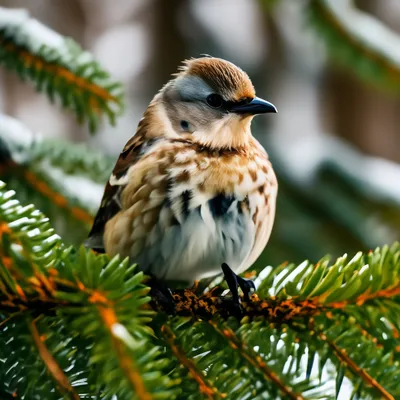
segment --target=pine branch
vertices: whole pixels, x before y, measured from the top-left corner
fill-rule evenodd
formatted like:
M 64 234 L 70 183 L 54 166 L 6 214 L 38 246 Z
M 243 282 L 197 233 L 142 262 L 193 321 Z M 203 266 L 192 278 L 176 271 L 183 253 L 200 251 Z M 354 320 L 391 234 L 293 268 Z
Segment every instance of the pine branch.
M 87 145 L 73 143 L 66 141 L 43 138 L 39 135 L 33 133 L 21 122 L 9 116 L 0 114 L 0 164 L 3 173 L 17 165 L 45 171 L 49 165 L 55 169 L 62 171 L 66 176 L 85 177 L 91 181 L 104 185 L 111 173 L 115 161 L 112 157 L 108 157 L 101 153 L 91 150 Z
M 61 169 L 66 175 L 81 176 L 86 177 L 94 182 L 104 185 L 110 175 L 115 162 L 113 158 L 92 150 L 87 145 L 81 144 L 74 144 L 67 141 L 44 139 L 35 142 L 31 149 L 29 149 L 29 158 L 31 164 L 49 163 L 54 167 Z
M 70 398 L 74 400 L 80 399 L 79 395 L 76 393 L 68 379 L 51 353 L 44 343 L 42 338 L 41 338 L 35 322 L 36 321 L 32 320 L 28 324 L 30 330 L 34 341 L 37 347 L 39 353 L 48 370 L 53 378 L 56 382 L 62 393 L 66 394 Z
M 363 310 L 366 306 L 372 310 L 373 318 L 368 319 L 376 328 L 376 322 L 383 314 L 388 322 L 398 324 L 398 317 L 383 311 L 381 305 L 377 301 L 390 298 L 391 303 L 398 304 L 399 299 L 400 247 L 398 243 L 390 248 L 386 247 L 364 256 L 360 253 L 347 263 L 344 256 L 330 267 L 326 258 L 314 266 L 305 262 L 300 266 L 285 265 L 271 272 L 263 281 L 257 295 L 253 295 L 250 302 L 243 304 L 244 313 L 238 317 L 246 320 L 253 329 L 257 329 L 250 323 L 261 319 L 269 323 L 288 324 L 288 328 L 302 337 L 301 341 L 310 342 L 310 335 L 335 338 L 341 337 L 336 327 L 341 327 L 343 335 L 347 336 L 346 353 L 338 347 L 334 339 L 328 339 L 330 348 L 335 350 L 333 355 L 326 355 L 326 360 L 330 359 L 337 364 L 338 372 L 343 369 L 343 354 L 347 355 L 348 366 L 367 386 L 378 391 L 385 398 L 392 398 L 396 391 L 394 383 L 399 377 L 399 369 L 394 365 L 393 348 L 399 346 L 397 328 L 388 333 L 387 329 L 374 332 L 382 344 L 377 347 L 377 339 L 371 336 L 362 328 L 356 325 L 349 331 L 348 317 L 341 319 L 344 311 L 354 320 L 354 308 Z M 174 293 L 178 313 L 212 321 L 215 317 L 229 318 L 229 301 L 211 293 L 197 297 L 195 293 L 187 290 L 182 293 Z M 378 364 L 373 368 L 376 378 L 374 379 L 366 368 L 361 368 L 350 356 L 363 360 L 366 354 L 371 355 L 371 362 L 376 364 L 376 359 L 382 360 L 382 364 Z M 364 336 L 363 349 L 354 348 L 354 343 L 358 343 Z M 253 344 L 259 346 L 263 339 L 259 337 Z M 315 333 L 314 325 L 321 327 L 322 331 Z M 228 336 L 232 335 L 226 328 L 222 331 Z M 338 381 L 337 393 L 340 389 L 341 381 Z M 333 324 L 333 328 L 329 328 L 329 319 Z M 314 363 L 313 359 L 310 363 L 310 371 Z M 394 374 L 390 380 L 388 371 Z M 323 355 L 327 350 L 320 349 Z M 385 376 L 379 371 L 386 371 Z M 377 376 L 385 386 L 377 380 Z M 238 346 L 235 342 L 231 347 Z M 293 354 L 296 359 L 300 356 Z
M 81 199 L 75 197 L 75 193 L 69 192 L 69 186 L 62 187 L 60 179 L 53 180 L 47 176 L 53 172 L 49 167 L 46 171 L 32 169 L 32 172 L 28 169 L 14 165 L 10 170 L 6 170 L 2 175 L 0 172 L 0 178 L 7 182 L 8 186 L 17 191 L 19 200 L 25 204 L 32 202 L 50 217 L 59 234 L 62 235 L 66 243 L 75 244 L 81 243 L 87 235 L 93 219 L 91 209 L 81 203 Z M 69 177 L 65 177 L 65 183 Z
M 225 338 L 233 349 L 238 349 L 243 358 L 256 369 L 262 372 L 264 379 L 270 381 L 277 386 L 280 391 L 289 399 L 294 400 L 304 400 L 304 397 L 297 393 L 294 393 L 293 390 L 284 383 L 273 370 L 268 367 L 268 366 L 256 352 L 239 339 L 232 329 L 225 327 L 221 327 L 214 321 L 209 321 L 218 334 Z
M 40 194 L 59 208 L 64 209 L 75 219 L 86 224 L 91 225 L 93 221 L 93 216 L 86 210 L 78 205 L 70 204 L 75 202 L 71 198 L 69 199 L 61 194 L 61 190 L 56 190 L 61 188 L 54 182 L 49 183 L 48 176 L 44 177 L 39 173 L 36 174 L 31 171 L 24 170 L 22 173 L 22 178 L 25 179 L 25 183 L 29 185 L 32 190 Z M 58 186 L 57 189 L 51 186 Z
M 80 250 L 67 249 L 49 226 L 46 218 L 31 207 L 21 207 L 3 187 L 0 193 L 1 248 L 0 277 L 0 345 L 11 342 L 13 350 L 3 366 L 0 361 L 0 375 L 7 393 L 29 396 L 39 392 L 26 382 L 41 380 L 51 393 L 67 393 L 74 397 L 89 393 L 108 400 L 116 393 L 120 399 L 131 398 L 134 392 L 137 399 L 164 398 L 190 399 L 211 398 L 247 399 L 316 398 L 324 393 L 324 398 L 331 398 L 335 392 L 328 388 L 322 374 L 336 378 L 336 396 L 346 375 L 360 395 L 396 398 L 400 393 L 396 383 L 400 378 L 400 369 L 392 350 L 400 345 L 398 332 L 400 319 L 395 311 L 399 300 L 400 270 L 400 245 L 396 244 L 364 255 L 360 253 L 348 261 L 346 255 L 331 265 L 327 257 L 315 265 L 305 262 L 300 265 L 289 264 L 263 270 L 257 293 L 247 303 L 243 302 L 243 312 L 238 314 L 228 295 L 221 295 L 224 285 L 202 293 L 191 290 L 175 291 L 176 315 L 171 318 L 157 306 L 157 299 L 153 299 L 154 312 L 150 308 L 142 273 L 134 274 L 134 267 L 117 259 Z M 24 360 L 28 343 L 36 349 L 32 354 L 33 369 Z M 26 320 L 37 322 L 37 331 L 31 326 L 27 335 Z M 365 331 L 364 324 L 373 325 L 372 335 Z M 383 319 L 388 322 L 383 326 L 375 323 Z M 68 365 L 75 365 L 72 374 Z
M 120 366 L 126 377 L 133 391 L 140 400 L 151 400 L 152 396 L 145 387 L 143 380 L 133 360 L 128 355 L 127 348 L 137 349 L 138 344 L 134 343 L 133 339 L 126 330 L 119 322 L 114 310 L 109 307 L 98 306 L 98 311 L 111 337 L 113 346 L 117 354 Z
M 312 24 L 326 43 L 328 51 L 345 66 L 351 71 L 357 71 L 357 75 L 364 79 L 397 94 L 400 86 L 400 66 L 398 52 L 400 41 L 397 34 L 389 29 L 373 17 L 355 9 L 352 1 L 338 2 L 334 0 L 310 0 L 309 10 L 310 20 Z
M 7 359 L 4 368 L 0 365 L 0 376 L 6 387 L 33 398 L 41 386 L 32 387 L 30 383 L 38 380 L 39 364 L 43 363 L 61 393 L 68 393 L 71 398 L 77 398 L 86 388 L 72 379 L 76 376 L 83 376 L 89 391 L 102 393 L 102 398 L 109 398 L 118 393 L 122 399 L 131 397 L 132 392 L 136 393 L 138 399 L 160 398 L 172 394 L 170 380 L 160 372 L 166 362 L 148 338 L 151 331 L 145 324 L 149 321 L 149 311 L 142 307 L 150 300 L 145 295 L 148 289 L 141 284 L 143 274 L 133 274 L 134 267 L 116 258 L 110 261 L 107 257 L 97 256 L 82 249 L 78 254 L 64 247 L 41 213 L 30 207 L 22 207 L 12 198 L 13 192 L 4 191 L 4 184 L 0 199 L 0 219 L 2 228 L 0 274 L 0 316 L 4 316 L 0 332 L 0 347 L 13 338 L 30 317 L 39 318 L 42 324 L 41 329 L 30 321 L 30 335 L 20 335 L 21 348 L 26 348 L 31 341 L 35 346 L 37 353 L 33 353 L 35 367 L 28 370 L 36 378 L 17 380 L 27 374 L 22 351 L 15 350 Z M 56 324 L 62 324 L 62 338 L 57 338 L 48 349 L 43 342 L 53 337 Z M 71 352 L 71 338 L 79 339 L 77 351 Z M 126 373 L 126 379 L 115 379 L 115 373 L 120 370 Z M 87 348 L 91 348 L 90 364 L 85 360 Z M 78 364 L 81 369 L 76 370 L 65 367 Z M 46 375 L 40 375 L 41 379 L 45 379 Z
M 256 294 L 251 296 L 250 302 L 244 302 L 244 314 L 239 316 L 254 319 L 261 317 L 273 322 L 285 322 L 306 319 L 322 312 L 327 313 L 336 310 L 343 310 L 354 305 L 360 306 L 366 303 L 370 304 L 377 300 L 400 297 L 400 244 L 396 243 L 390 248 L 386 246 L 366 255 L 359 252 L 346 264 L 347 255 L 340 258 L 333 266 L 329 266 L 329 259 L 325 258 L 315 265 L 305 262 L 299 266 L 283 264 L 275 270 L 271 270 L 269 275 L 264 279 Z M 217 295 L 212 291 L 199 295 L 194 291 L 188 289 L 174 292 L 177 314 L 184 316 L 191 315 L 200 318 L 211 318 L 215 315 L 225 318 L 235 315 L 236 311 L 229 302 L 230 300 Z M 274 279 L 281 274 L 279 280 Z
M 109 76 L 93 59 L 89 53 L 85 52 L 74 42 L 61 36 L 30 17 L 26 11 L 0 8 L 0 63 L 8 69 L 17 72 L 22 79 L 29 79 L 34 83 L 37 90 L 46 92 L 52 102 L 57 97 L 61 102 L 62 106 L 73 110 L 80 122 L 87 120 L 91 131 L 95 131 L 98 125 L 100 117 L 105 113 L 111 123 L 115 124 L 115 118 L 122 110 L 122 97 L 120 84 L 110 81 Z
M 226 393 L 220 393 L 217 388 L 210 383 L 207 379 L 203 372 L 197 368 L 196 364 L 190 359 L 189 359 L 185 353 L 179 346 L 176 342 L 176 336 L 168 325 L 163 324 L 161 328 L 161 332 L 162 332 L 168 345 L 177 359 L 187 370 L 190 377 L 195 380 L 198 386 L 200 394 L 209 399 L 216 399 L 228 397 Z
M 387 391 L 374 379 L 363 369 L 358 366 L 347 354 L 347 352 L 337 346 L 335 342 L 328 339 L 325 335 L 321 333 L 319 337 L 329 345 L 333 350 L 338 358 L 351 368 L 353 372 L 361 377 L 365 381 L 367 385 L 374 387 L 380 395 L 382 399 L 389 400 L 395 400 L 395 398 Z
M 61 171 L 66 175 L 78 177 L 85 177 L 96 183 L 103 185 L 109 177 L 115 161 L 112 157 L 108 157 L 101 153 L 91 150 L 87 145 L 75 143 L 58 139 L 56 140 L 42 137 L 38 134 L 33 133 L 28 127 L 18 120 L 10 116 L 0 114 L 0 160 L 3 171 L 7 169 L 7 162 L 11 169 L 14 165 L 44 169 L 49 166 Z
M 0 177 L 7 182 L 9 187 L 17 191 L 21 202 L 32 202 L 50 216 L 59 233 L 63 235 L 64 239 L 74 244 L 81 243 L 87 234 L 93 220 L 93 214 L 97 208 L 102 195 L 104 183 L 107 179 L 112 168 L 112 162 L 104 156 L 89 150 L 84 146 L 71 144 L 44 139 L 34 134 L 26 127 L 18 121 L 8 116 L 0 115 Z
M 378 394 L 380 398 L 393 399 L 398 397 L 398 388 L 395 382 L 398 378 L 398 365 L 393 358 L 393 348 L 385 349 L 381 346 L 377 346 L 375 341 L 363 335 L 356 326 L 346 327 L 346 319 L 336 317 L 331 326 L 320 324 L 321 318 L 311 322 L 310 329 L 321 341 L 325 347 L 319 349 L 319 353 L 328 354 L 333 350 L 333 355 L 328 358 L 337 366 L 338 374 L 342 379 L 345 374 L 349 378 L 355 388 L 361 389 L 375 399 Z

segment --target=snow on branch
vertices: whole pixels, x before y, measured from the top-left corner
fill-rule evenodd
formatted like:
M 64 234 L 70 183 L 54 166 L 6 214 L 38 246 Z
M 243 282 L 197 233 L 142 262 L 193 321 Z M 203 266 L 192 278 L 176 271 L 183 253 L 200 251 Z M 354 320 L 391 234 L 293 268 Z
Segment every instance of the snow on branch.
M 111 123 L 115 123 L 115 118 L 122 110 L 122 92 L 120 84 L 111 80 L 108 73 L 102 69 L 89 52 L 82 50 L 79 45 L 69 38 L 65 38 L 29 16 L 27 11 L 19 9 L 7 9 L 0 6 L 0 65 L 17 72 L 21 78 L 33 81 L 37 90 L 45 92 L 52 101 L 57 98 L 61 102 L 62 106 L 73 110 L 80 122 L 88 120 L 91 131 L 95 130 L 102 115 L 106 115 Z
M 108 176 L 106 160 L 103 156 L 103 170 L 98 169 L 99 158 L 97 153 L 92 154 L 88 149 L 82 146 L 60 142 L 55 145 L 51 140 L 42 138 L 39 134 L 35 134 L 21 122 L 9 116 L 0 114 L 0 177 L 6 176 L 11 171 L 13 175 L 18 170 L 23 178 L 21 181 L 33 188 L 59 207 L 66 210 L 75 218 L 87 224 L 92 224 L 92 214 L 97 208 L 101 198 L 104 184 L 95 182 L 91 177 L 93 171 L 99 175 Z M 80 168 L 71 169 L 72 163 L 80 164 Z
M 311 0 L 309 9 L 311 20 L 320 33 L 330 52 L 345 65 L 362 77 L 390 91 L 398 92 L 400 85 L 400 36 L 372 16 L 355 8 L 352 0 Z

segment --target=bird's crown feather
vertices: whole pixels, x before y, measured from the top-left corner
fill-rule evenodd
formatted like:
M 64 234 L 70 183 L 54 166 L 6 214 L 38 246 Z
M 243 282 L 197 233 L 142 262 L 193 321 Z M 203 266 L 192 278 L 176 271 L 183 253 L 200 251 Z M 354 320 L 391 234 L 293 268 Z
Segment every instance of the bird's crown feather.
M 255 98 L 255 89 L 248 75 L 241 69 L 232 63 L 223 59 L 212 57 L 208 55 L 200 58 L 193 58 L 185 60 L 179 68 L 179 72 L 175 76 L 192 75 L 200 77 L 203 80 L 218 93 L 228 93 L 232 96 L 231 100 L 236 100 L 238 101 L 243 98 Z

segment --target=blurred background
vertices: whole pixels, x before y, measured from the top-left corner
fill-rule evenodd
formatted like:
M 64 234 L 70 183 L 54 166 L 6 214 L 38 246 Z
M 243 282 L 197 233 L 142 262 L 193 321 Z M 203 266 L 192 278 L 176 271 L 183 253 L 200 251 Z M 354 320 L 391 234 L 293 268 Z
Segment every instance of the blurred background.
M 336 256 L 390 243 L 400 238 L 400 83 L 400 38 L 400 3 L 396 0 L 331 1 L 331 14 L 327 15 L 313 1 L 275 0 L 50 0 L 0 0 L 0 6 L 27 9 L 33 17 L 63 35 L 71 37 L 85 49 L 89 50 L 112 76 L 123 83 L 126 95 L 126 109 L 115 127 L 104 124 L 96 136 L 91 136 L 85 126 L 80 126 L 72 114 L 50 104 L 46 97 L 35 92 L 32 85 L 23 82 L 13 73 L 0 68 L 0 112 L 18 118 L 31 130 L 44 136 L 86 143 L 90 149 L 97 150 L 115 158 L 127 140 L 134 134 L 139 119 L 154 94 L 169 78 L 183 59 L 205 53 L 230 60 L 248 72 L 260 96 L 274 103 L 279 110 L 279 114 L 258 117 L 254 122 L 256 136 L 266 148 L 275 166 L 280 184 L 276 223 L 270 243 L 257 265 L 278 264 L 286 260 L 297 262 L 307 259 L 315 262 L 326 253 Z M 386 52 L 382 62 L 373 55 L 377 48 Z M 346 36 L 343 26 L 353 31 L 353 36 Z M 84 232 L 73 236 L 72 241 L 79 241 Z

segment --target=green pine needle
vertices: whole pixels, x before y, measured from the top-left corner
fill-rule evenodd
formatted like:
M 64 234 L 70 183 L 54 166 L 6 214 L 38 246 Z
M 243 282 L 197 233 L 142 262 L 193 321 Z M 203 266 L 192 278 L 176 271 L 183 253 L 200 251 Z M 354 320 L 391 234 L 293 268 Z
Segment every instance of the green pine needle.
M 111 124 L 115 124 L 115 118 L 123 112 L 123 102 L 122 85 L 111 80 L 108 74 L 88 53 L 83 51 L 72 39 L 64 38 L 47 28 L 47 36 L 52 37 L 49 43 L 41 43 L 44 34 L 38 34 L 39 29 L 26 28 L 32 26 L 32 20 L 36 25 L 41 26 L 39 22 L 30 19 L 28 15 L 21 16 L 20 10 L 10 10 L 0 7 L 0 12 L 4 17 L 13 15 L 8 24 L 0 25 L 0 64 L 9 70 L 17 72 L 21 79 L 33 81 L 37 91 L 45 93 L 52 102 L 58 100 L 64 108 L 68 108 L 75 113 L 79 122 L 87 121 L 91 132 L 95 132 L 104 113 Z

